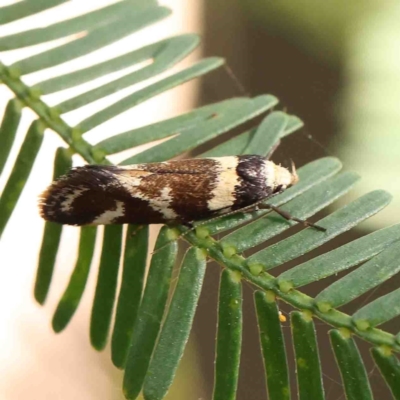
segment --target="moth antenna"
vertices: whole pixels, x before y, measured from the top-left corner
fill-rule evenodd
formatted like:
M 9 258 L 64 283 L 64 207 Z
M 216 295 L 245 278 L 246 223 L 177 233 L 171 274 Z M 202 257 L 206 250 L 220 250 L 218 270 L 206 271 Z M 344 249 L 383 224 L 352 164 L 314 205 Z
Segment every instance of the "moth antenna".
M 296 184 L 299 180 L 299 179 L 295 165 L 292 159 L 291 161 L 291 167 L 292 181 L 292 185 Z
M 251 97 L 251 93 L 247 90 L 243 84 L 235 74 L 232 69 L 231 69 L 227 63 L 224 63 L 224 68 L 229 77 L 230 77 L 236 86 L 242 96 Z
M 301 129 L 300 132 L 306 139 L 312 142 L 316 145 L 321 149 L 322 149 L 325 154 L 329 156 L 333 156 L 334 155 L 333 153 L 329 151 L 328 147 L 324 145 L 316 139 L 315 138 L 313 135 L 311 135 L 307 129 L 306 127 L 305 129 Z

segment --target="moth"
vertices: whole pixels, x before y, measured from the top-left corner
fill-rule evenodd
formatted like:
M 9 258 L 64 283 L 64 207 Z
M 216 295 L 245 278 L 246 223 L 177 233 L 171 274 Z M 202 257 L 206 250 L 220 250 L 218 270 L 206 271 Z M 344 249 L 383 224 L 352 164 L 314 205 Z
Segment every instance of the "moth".
M 258 155 L 173 160 L 165 162 L 147 163 L 124 166 L 90 165 L 74 168 L 67 174 L 54 181 L 40 197 L 40 213 L 45 220 L 67 225 L 136 224 L 160 224 L 192 226 L 193 222 L 240 211 L 246 211 L 257 206 L 263 207 L 262 201 L 278 193 L 295 184 L 299 180 L 294 167 L 290 170 L 274 163 L 266 158 Z M 286 218 L 317 227 L 311 223 L 294 218 L 276 207 L 264 205 L 277 211 Z

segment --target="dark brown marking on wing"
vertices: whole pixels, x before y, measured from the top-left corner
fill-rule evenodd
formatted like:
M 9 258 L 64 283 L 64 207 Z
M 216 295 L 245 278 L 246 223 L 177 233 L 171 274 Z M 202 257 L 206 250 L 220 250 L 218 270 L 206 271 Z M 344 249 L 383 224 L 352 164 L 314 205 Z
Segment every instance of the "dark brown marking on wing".
M 235 187 L 235 194 L 236 200 L 232 209 L 239 209 L 248 206 L 268 197 L 272 194 L 272 188 L 269 188 L 266 184 L 264 165 L 265 157 L 254 155 L 247 155 L 245 156 L 238 156 L 239 162 L 236 171 L 240 179 L 240 184 Z
M 121 183 L 118 178 L 118 173 L 123 170 L 113 166 L 88 166 L 76 168 L 55 182 L 42 194 L 40 202 L 40 211 L 43 218 L 49 221 L 72 225 L 82 225 L 91 224 L 98 217 L 107 211 L 116 210 L 118 200 L 124 204 L 124 216 L 116 218 L 112 223 L 134 223 L 138 224 L 151 223 L 164 223 L 165 221 L 161 213 L 150 207 L 148 202 L 134 197 Z M 63 209 L 63 205 L 68 199 L 72 199 L 67 209 Z
M 150 206 L 148 201 L 133 197 L 128 197 L 124 202 L 125 212 L 123 217 L 118 217 L 112 222 L 118 224 L 123 224 L 127 223 L 132 224 L 156 224 L 169 223 L 159 211 L 155 210 Z
M 179 217 L 179 222 L 186 222 L 206 218 L 215 214 L 208 209 L 207 203 L 212 197 L 212 191 L 215 186 L 217 174 L 216 170 L 218 162 L 212 159 L 191 159 L 187 160 L 182 160 L 172 161 L 167 164 L 159 163 L 156 168 L 151 164 L 145 169 L 156 173 L 144 178 L 138 190 L 146 196 L 155 198 L 161 195 L 162 189 L 167 187 L 171 189 L 170 193 L 171 201 L 170 206 Z

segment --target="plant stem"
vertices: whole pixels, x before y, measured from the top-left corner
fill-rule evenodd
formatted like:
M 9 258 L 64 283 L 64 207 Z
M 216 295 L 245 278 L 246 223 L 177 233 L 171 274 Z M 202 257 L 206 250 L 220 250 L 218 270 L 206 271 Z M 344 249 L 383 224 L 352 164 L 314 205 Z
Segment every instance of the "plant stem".
M 98 150 L 94 151 L 91 149 L 94 147 L 84 140 L 81 133 L 78 128 L 72 128 L 61 118 L 59 113 L 56 108 L 52 108 L 42 101 L 40 97 L 41 93 L 37 90 L 33 90 L 21 80 L 19 72 L 12 68 L 6 66 L 0 62 L 0 82 L 6 84 L 9 88 L 22 103 L 34 111 L 46 126 L 58 133 L 61 137 L 70 147 L 73 152 L 79 154 L 88 162 L 94 164 L 102 163 L 103 164 L 109 164 L 104 153 Z
M 182 235 L 191 245 L 206 249 L 209 256 L 222 266 L 235 271 L 239 271 L 244 279 L 258 287 L 264 290 L 271 290 L 280 298 L 292 306 L 301 310 L 307 310 L 315 316 L 326 323 L 337 328 L 346 329 L 357 336 L 375 345 L 381 346 L 382 345 L 389 346 L 394 352 L 400 352 L 400 346 L 396 341 L 394 335 L 376 328 L 371 328 L 364 330 L 360 330 L 353 324 L 351 316 L 335 309 L 331 309 L 327 312 L 323 312 L 318 309 L 313 298 L 297 290 L 293 289 L 284 292 L 279 287 L 276 278 L 270 274 L 263 271 L 258 275 L 254 275 L 251 271 L 245 258 L 241 255 L 229 253 L 229 256 L 224 253 L 223 249 L 216 240 L 209 236 L 205 237 L 200 237 L 192 232 Z M 177 227 L 181 234 L 185 232 L 185 228 Z

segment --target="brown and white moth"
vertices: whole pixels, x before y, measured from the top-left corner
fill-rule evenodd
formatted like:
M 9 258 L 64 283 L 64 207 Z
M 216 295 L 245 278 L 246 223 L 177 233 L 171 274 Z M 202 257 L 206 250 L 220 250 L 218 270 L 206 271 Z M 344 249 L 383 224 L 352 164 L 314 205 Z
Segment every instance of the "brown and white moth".
M 246 209 L 296 183 L 298 178 L 294 168 L 290 171 L 261 156 L 254 155 L 190 159 L 122 166 L 89 165 L 72 169 L 68 174 L 53 182 L 41 196 L 40 203 L 40 214 L 46 220 L 68 225 L 135 224 L 184 224 L 190 226 L 192 222 Z M 268 206 L 279 212 L 286 218 L 313 225 L 292 217 L 274 207 Z

